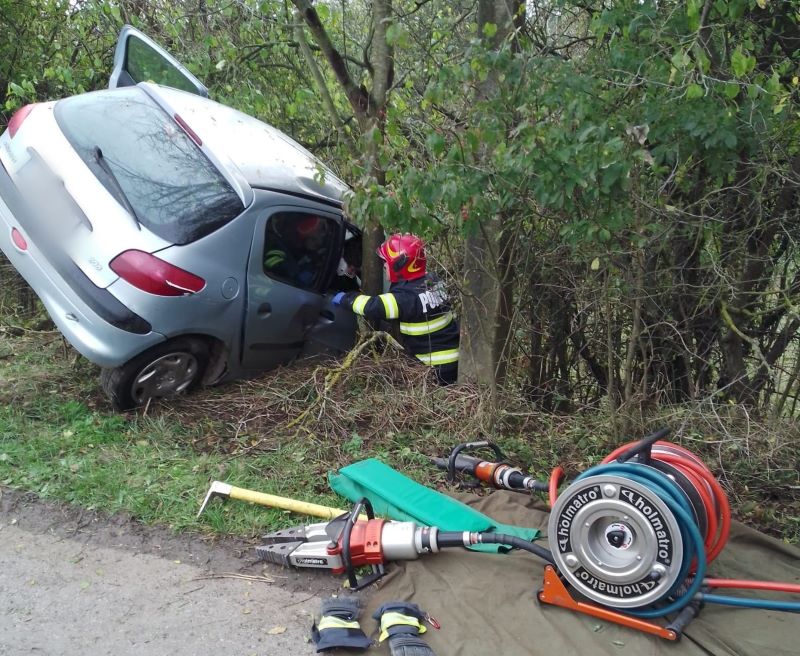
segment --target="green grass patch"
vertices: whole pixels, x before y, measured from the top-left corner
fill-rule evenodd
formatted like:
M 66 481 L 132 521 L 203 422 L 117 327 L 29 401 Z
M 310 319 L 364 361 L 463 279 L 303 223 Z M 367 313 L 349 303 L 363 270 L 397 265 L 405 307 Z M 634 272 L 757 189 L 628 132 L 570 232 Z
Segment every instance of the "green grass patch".
M 143 522 L 165 524 L 177 530 L 207 530 L 251 536 L 269 527 L 295 522 L 284 513 L 238 503 L 214 503 L 200 520 L 195 516 L 211 480 L 228 480 L 239 486 L 331 505 L 341 504 L 306 463 L 307 450 L 292 445 L 267 453 L 257 453 L 245 458 L 195 452 L 184 445 L 191 432 L 176 425 L 169 425 L 161 419 L 129 418 L 89 410 L 85 404 L 75 401 L 65 401 L 40 406 L 44 416 L 32 417 L 10 406 L 0 410 L 0 484 L 33 492 L 43 498 L 57 499 L 110 513 L 127 512 Z

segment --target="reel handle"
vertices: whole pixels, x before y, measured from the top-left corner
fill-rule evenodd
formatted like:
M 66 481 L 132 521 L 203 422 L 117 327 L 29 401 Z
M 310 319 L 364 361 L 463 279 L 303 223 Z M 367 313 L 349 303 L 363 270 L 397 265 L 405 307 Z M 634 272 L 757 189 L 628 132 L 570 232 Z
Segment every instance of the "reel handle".
M 497 457 L 499 463 L 505 461 L 505 456 L 497 445 L 486 440 L 460 444 L 452 450 L 448 460 L 447 472 L 447 481 L 451 484 L 455 482 L 456 464 L 456 459 L 461 452 L 468 449 L 491 448 Z
M 664 427 L 647 436 L 638 442 L 633 446 L 618 456 L 617 462 L 623 463 L 626 462 L 635 456 L 639 456 L 638 461 L 646 465 L 650 459 L 650 454 L 653 444 L 657 441 L 665 437 L 670 433 L 671 429 L 667 427 Z

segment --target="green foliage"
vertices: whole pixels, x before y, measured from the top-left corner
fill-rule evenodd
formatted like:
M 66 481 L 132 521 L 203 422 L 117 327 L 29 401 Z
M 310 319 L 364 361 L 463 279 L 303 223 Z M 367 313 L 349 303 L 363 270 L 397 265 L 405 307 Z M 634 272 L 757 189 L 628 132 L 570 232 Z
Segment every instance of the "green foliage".
M 113 16 L 98 2 L 74 3 L 65 0 L 32 0 L 28 2 L 15 2 L 0 10 L 0 22 L 6 31 L 0 34 L 0 130 L 16 108 L 30 102 L 55 99 L 105 86 L 111 66 L 111 51 L 118 29 L 113 25 Z

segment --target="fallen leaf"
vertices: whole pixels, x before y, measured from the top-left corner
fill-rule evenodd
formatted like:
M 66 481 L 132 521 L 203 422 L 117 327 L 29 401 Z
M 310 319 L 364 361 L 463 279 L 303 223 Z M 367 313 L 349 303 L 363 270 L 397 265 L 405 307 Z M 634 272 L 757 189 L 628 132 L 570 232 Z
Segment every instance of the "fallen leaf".
M 281 634 L 285 632 L 287 627 L 283 626 L 275 626 L 267 632 L 268 634 L 273 635 Z
M 90 587 L 90 582 L 85 580 L 80 582 L 79 586 L 81 590 L 84 590 Z

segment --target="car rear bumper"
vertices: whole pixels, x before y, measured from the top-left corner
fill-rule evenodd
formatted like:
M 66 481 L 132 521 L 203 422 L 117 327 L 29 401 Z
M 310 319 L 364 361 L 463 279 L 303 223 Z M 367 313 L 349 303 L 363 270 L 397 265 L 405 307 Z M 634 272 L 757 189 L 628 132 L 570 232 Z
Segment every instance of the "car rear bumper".
M 85 357 L 98 365 L 108 367 L 119 366 L 148 348 L 165 340 L 164 335 L 152 331 L 150 324 L 124 306 L 109 292 L 96 286 L 62 253 L 52 249 L 46 255 L 36 243 L 44 244 L 46 239 L 37 239 L 35 232 L 36 222 L 31 219 L 16 187 L 4 167 L 0 163 L 0 249 L 41 299 L 56 325 L 70 343 Z M 18 248 L 11 237 L 15 227 L 28 243 L 26 251 Z

